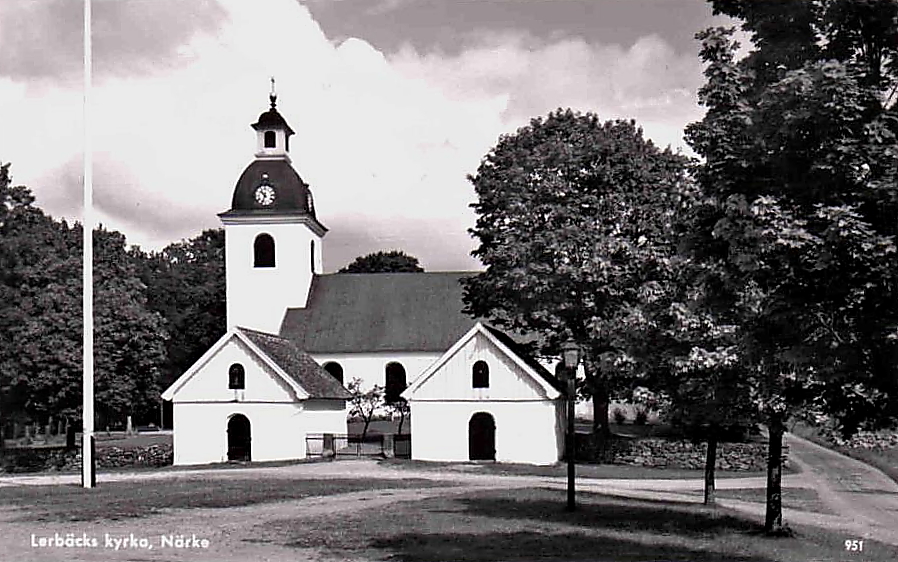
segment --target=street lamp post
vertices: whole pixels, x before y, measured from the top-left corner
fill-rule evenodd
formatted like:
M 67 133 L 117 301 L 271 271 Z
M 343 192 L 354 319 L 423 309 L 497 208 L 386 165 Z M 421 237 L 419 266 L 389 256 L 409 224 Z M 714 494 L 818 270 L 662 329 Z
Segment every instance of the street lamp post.
M 576 510 L 575 493 L 575 411 L 576 389 L 576 370 L 579 363 L 579 355 L 580 351 L 578 345 L 571 340 L 562 345 L 563 372 L 567 383 L 567 430 L 565 442 L 566 446 L 567 468 L 567 510 L 572 511 Z

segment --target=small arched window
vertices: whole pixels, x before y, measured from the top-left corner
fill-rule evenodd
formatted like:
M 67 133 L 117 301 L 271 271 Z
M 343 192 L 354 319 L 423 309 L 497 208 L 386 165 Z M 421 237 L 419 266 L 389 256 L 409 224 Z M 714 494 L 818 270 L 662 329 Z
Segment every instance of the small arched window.
M 315 241 L 311 239 L 310 244 L 310 269 L 314 274 L 315 270 L 315 263 L 316 259 L 315 252 Z
M 488 364 L 484 361 L 481 360 L 474 363 L 472 370 L 472 388 L 489 388 L 489 369 Z
M 274 240 L 269 234 L 263 233 L 257 236 L 254 243 L 254 267 L 260 268 L 275 267 L 275 245 Z
M 264 148 L 276 148 L 276 133 L 273 131 L 266 131 L 264 134 Z
M 386 365 L 385 374 L 385 382 L 384 401 L 389 404 L 400 400 L 400 394 L 407 388 L 406 379 L 406 373 L 404 368 L 399 362 L 392 362 Z
M 229 389 L 237 389 L 241 390 L 245 388 L 245 371 L 243 365 L 236 363 L 230 366 L 228 374 L 229 376 Z
M 343 384 L 344 380 L 343 368 L 339 363 L 335 362 L 329 362 L 325 364 L 324 363 L 323 368 L 341 384 Z

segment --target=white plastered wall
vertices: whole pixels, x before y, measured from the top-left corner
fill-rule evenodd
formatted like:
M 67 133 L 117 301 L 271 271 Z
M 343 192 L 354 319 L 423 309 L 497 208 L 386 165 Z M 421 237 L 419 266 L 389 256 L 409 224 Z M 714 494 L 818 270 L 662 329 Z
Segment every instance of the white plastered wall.
M 492 415 L 496 424 L 495 443 L 497 461 L 539 464 L 550 464 L 558 461 L 563 449 L 563 426 L 560 416 L 562 400 L 549 397 L 549 392 L 518 364 L 479 332 L 451 357 L 418 388 L 410 401 L 411 411 L 412 452 L 414 459 L 439 461 L 468 461 L 468 423 L 475 413 L 484 412 Z M 477 360 L 486 361 L 489 367 L 489 388 L 472 388 L 472 367 Z
M 362 390 L 371 389 L 375 384 L 385 386 L 385 372 L 387 364 L 398 361 L 404 368 L 406 373 L 406 381 L 408 385 L 443 354 L 440 352 L 371 352 L 367 353 L 315 353 L 311 355 L 322 366 L 332 361 L 339 363 L 343 369 L 345 386 L 354 378 L 362 379 Z
M 231 337 L 173 396 L 174 426 L 174 465 L 222 462 L 227 460 L 227 424 L 232 415 L 241 414 L 249 418 L 251 433 L 251 458 L 255 461 L 304 458 L 306 454 L 306 433 L 346 433 L 346 402 L 339 400 L 300 400 L 287 383 L 253 353 L 237 337 Z M 245 372 L 245 390 L 228 390 L 228 369 L 234 362 L 243 365 Z
M 240 326 L 277 334 L 287 308 L 305 308 L 314 272 L 321 273 L 321 254 L 322 238 L 316 234 L 301 220 L 284 220 L 267 224 L 232 222 L 225 222 L 226 255 L 227 328 Z M 265 268 L 254 268 L 254 243 L 257 236 L 263 233 L 269 234 L 275 241 L 275 267 Z M 314 240 L 314 256 L 311 255 Z
M 468 424 L 474 413 L 485 412 L 493 416 L 496 425 L 495 438 L 496 460 L 502 462 L 525 463 L 543 465 L 556 463 L 560 458 L 563 448 L 563 427 L 559 422 L 556 403 L 552 401 L 523 402 L 473 401 L 467 402 L 412 402 L 411 407 L 412 454 L 414 459 L 434 461 L 469 461 L 468 436 Z

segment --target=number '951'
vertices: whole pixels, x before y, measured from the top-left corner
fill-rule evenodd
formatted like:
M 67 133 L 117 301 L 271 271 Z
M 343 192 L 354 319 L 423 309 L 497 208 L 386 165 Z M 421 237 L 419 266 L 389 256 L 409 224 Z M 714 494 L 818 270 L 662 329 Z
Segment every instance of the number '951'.
M 844 541 L 846 551 L 855 552 L 859 552 L 863 551 L 864 541 L 862 540 L 853 540 L 849 539 Z

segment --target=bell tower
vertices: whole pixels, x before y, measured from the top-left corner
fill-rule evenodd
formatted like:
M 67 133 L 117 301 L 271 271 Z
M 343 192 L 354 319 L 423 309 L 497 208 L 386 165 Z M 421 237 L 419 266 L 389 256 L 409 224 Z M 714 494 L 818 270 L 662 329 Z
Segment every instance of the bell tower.
M 294 132 L 276 108 L 277 97 L 272 78 L 272 89 L 269 96 L 270 106 L 251 126 L 257 133 L 257 149 L 254 159 L 241 174 L 234 189 L 231 208 L 219 216 L 225 228 L 226 287 L 227 299 L 227 329 L 239 326 L 277 334 L 287 308 L 305 308 L 313 276 L 322 273 L 322 239 L 328 230 L 317 220 L 311 191 L 292 166 L 289 151 L 289 139 Z
M 274 78 L 271 77 L 271 90 L 269 95 L 270 109 L 261 115 L 257 123 L 251 125 L 257 133 L 257 151 L 255 155 L 256 159 L 283 159 L 290 163 L 289 148 L 289 138 L 295 133 L 277 111 L 276 107 L 277 97 Z

